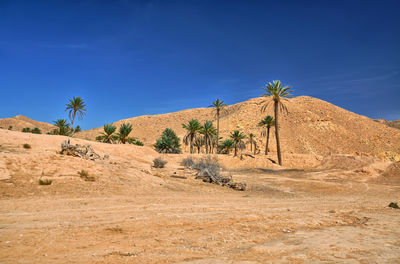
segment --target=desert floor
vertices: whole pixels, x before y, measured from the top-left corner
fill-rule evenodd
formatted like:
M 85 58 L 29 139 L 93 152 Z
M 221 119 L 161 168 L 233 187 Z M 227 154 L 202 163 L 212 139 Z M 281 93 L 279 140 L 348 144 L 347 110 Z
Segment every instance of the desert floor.
M 275 168 L 231 169 L 234 180 L 246 183 L 248 188 L 244 192 L 202 182 L 193 178 L 195 173 L 179 165 L 182 155 L 163 155 L 169 161 L 165 169 L 151 168 L 152 152 L 148 150 L 147 159 L 143 153 L 143 168 L 139 168 L 140 162 L 124 160 L 117 155 L 117 149 L 110 150 L 111 156 L 110 160 L 86 161 L 73 157 L 64 157 L 55 153 L 52 148 L 43 151 L 34 137 L 22 140 L 32 139 L 32 150 L 26 150 L 13 143 L 12 138 L 2 145 L 1 158 L 4 166 L 12 175 L 0 180 L 0 263 L 321 263 L 400 263 L 400 210 L 389 208 L 388 203 L 400 201 L 400 184 L 372 179 L 367 169 L 354 170 L 317 167 L 304 169 L 288 168 L 279 170 Z M 85 165 L 96 178 L 94 182 L 83 180 L 66 169 L 48 168 L 44 163 L 63 164 L 74 171 L 73 164 Z M 52 185 L 42 186 L 36 182 L 40 174 L 55 179 Z M 93 143 L 95 148 L 104 153 L 105 144 Z M 48 136 L 55 146 L 60 143 L 56 136 Z M 33 155 L 42 164 L 35 164 L 31 159 Z M 238 163 L 241 159 L 229 157 L 233 162 Z M 128 150 L 129 146 L 117 146 Z M 383 166 L 380 162 L 376 167 Z

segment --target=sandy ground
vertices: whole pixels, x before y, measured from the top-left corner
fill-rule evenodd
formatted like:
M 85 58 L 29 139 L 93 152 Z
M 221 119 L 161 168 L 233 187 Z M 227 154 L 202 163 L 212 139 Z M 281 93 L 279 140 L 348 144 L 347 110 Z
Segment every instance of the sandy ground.
M 90 161 L 57 154 L 58 145 L 64 138 L 59 136 L 33 135 L 9 131 L 0 131 L 0 248 L 0 263 L 248 263 L 400 263 L 400 211 L 386 206 L 391 202 L 400 202 L 399 170 L 391 163 L 372 158 L 344 155 L 326 157 L 284 156 L 291 167 L 279 168 L 261 155 L 256 157 L 253 166 L 249 160 L 223 156 L 219 157 L 221 163 L 230 170 L 235 181 L 245 182 L 249 188 L 243 192 L 195 180 L 193 172 L 178 164 L 187 155 L 163 155 L 168 162 L 165 169 L 151 168 L 152 159 L 160 155 L 145 147 L 114 145 L 92 143 L 93 148 L 102 155 L 109 154 L 109 159 Z M 94 182 L 82 180 L 76 172 L 83 168 L 96 178 Z M 39 177 L 53 179 L 52 185 L 44 186 L 37 183 Z M 311 166 L 297 166 L 308 160 L 313 161 Z M 30 143 L 31 149 L 20 147 L 24 143 Z M 186 180 L 170 176 L 186 176 Z M 82 144 L 88 142 L 77 140 Z

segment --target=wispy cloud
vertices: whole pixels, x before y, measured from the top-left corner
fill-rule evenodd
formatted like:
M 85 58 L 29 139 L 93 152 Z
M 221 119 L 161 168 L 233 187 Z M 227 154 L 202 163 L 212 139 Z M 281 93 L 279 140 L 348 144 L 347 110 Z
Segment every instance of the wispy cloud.
M 355 79 L 348 80 L 345 82 L 358 82 L 369 81 L 382 80 L 386 80 L 391 78 L 399 74 L 399 72 L 397 71 L 386 74 L 371 77 Z

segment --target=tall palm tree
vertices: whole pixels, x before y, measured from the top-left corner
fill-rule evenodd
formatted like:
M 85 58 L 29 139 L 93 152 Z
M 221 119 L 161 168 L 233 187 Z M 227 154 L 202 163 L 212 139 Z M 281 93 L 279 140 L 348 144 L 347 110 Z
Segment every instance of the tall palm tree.
M 283 102 L 288 100 L 286 99 L 291 97 L 291 92 L 292 87 L 288 86 L 284 86 L 279 80 L 276 80 L 271 83 L 266 84 L 264 89 L 266 93 L 261 96 L 271 99 L 262 106 L 261 111 L 264 113 L 270 102 L 274 103 L 275 128 L 275 134 L 277 149 L 278 161 L 279 165 L 282 165 L 282 160 L 281 155 L 279 135 L 279 122 L 278 124 L 279 116 L 279 112 L 287 112 L 287 108 Z
M 83 117 L 86 113 L 86 106 L 82 98 L 80 97 L 73 97 L 73 99 L 69 99 L 69 101 L 66 105 L 66 110 L 64 111 L 69 111 L 69 117 L 71 121 L 71 128 L 73 131 L 73 125 L 77 114 L 78 118 L 78 119 L 82 120 Z
M 111 124 L 105 124 L 103 127 L 104 132 L 101 132 L 99 136 L 97 137 L 96 138 L 97 141 L 100 141 L 104 143 L 113 143 L 119 138 L 114 133 L 116 130 L 116 126 L 115 126 Z
M 183 141 L 187 146 L 189 142 L 190 144 L 190 152 L 192 155 L 193 151 L 193 142 L 196 136 L 200 131 L 202 127 L 198 120 L 196 119 L 192 119 L 186 124 L 182 124 L 183 128 L 187 130 L 187 133 L 183 139 Z
M 264 129 L 261 133 L 262 137 L 263 136 L 267 135 L 265 136 L 267 137 L 266 140 L 265 155 L 268 155 L 269 136 L 270 132 L 270 128 L 275 125 L 275 121 L 273 117 L 268 115 L 265 118 L 258 123 L 258 126 L 263 127 Z
M 216 130 L 211 121 L 206 121 L 200 131 L 204 138 L 204 141 L 206 150 L 206 154 L 211 153 L 212 145 L 213 145 L 212 141 L 215 134 L 216 134 Z
M 53 121 L 54 125 L 58 128 L 52 131 L 53 134 L 59 135 L 63 135 L 67 136 L 70 135 L 71 131 L 70 127 L 69 126 L 68 121 L 65 119 L 59 119 L 55 121 Z
M 246 136 L 241 132 L 238 130 L 233 131 L 235 132 L 231 132 L 230 137 L 234 142 L 234 150 L 235 148 L 234 156 L 237 156 L 237 150 L 238 148 L 243 149 L 245 146 L 243 140 Z
M 129 135 L 132 131 L 132 125 L 128 123 L 124 123 L 120 126 L 119 131 L 120 132 L 116 134 L 117 139 L 123 144 L 130 143 L 130 144 L 135 142 L 136 140 L 135 138 L 131 137 L 129 137 Z
M 208 107 L 212 107 L 214 108 L 215 116 L 217 119 L 217 146 L 220 138 L 219 137 L 220 126 L 219 124 L 220 114 L 226 111 L 225 107 L 227 106 L 224 102 L 224 100 L 221 100 L 217 99 Z
M 253 144 L 255 144 L 255 139 L 254 141 L 255 135 L 252 133 L 249 134 L 249 139 L 248 143 L 250 143 L 250 150 L 252 153 L 253 149 Z

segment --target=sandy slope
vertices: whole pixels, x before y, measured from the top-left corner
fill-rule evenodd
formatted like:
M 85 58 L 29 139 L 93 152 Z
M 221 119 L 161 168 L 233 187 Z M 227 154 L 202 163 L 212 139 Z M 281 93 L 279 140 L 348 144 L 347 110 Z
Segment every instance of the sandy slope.
M 358 115 L 326 102 L 312 97 L 302 96 L 288 100 L 287 105 L 290 112 L 286 115 L 282 116 L 281 129 L 282 150 L 287 153 L 295 153 L 325 155 L 331 153 L 366 155 L 384 156 L 385 151 L 400 154 L 400 130 L 389 127 L 364 116 Z M 118 121 L 116 125 L 126 122 L 131 123 L 134 128 L 133 135 L 139 138 L 148 145 L 152 145 L 166 127 L 174 129 L 181 138 L 186 134 L 181 124 L 193 118 L 197 118 L 201 122 L 214 119 L 210 108 L 199 108 L 186 110 L 168 114 L 149 116 L 141 116 Z M 239 129 L 247 134 L 254 133 L 257 137 L 258 144 L 263 151 L 266 140 L 260 134 L 261 130 L 256 126 L 265 114 L 273 115 L 272 107 L 264 114 L 259 113 L 265 98 L 256 98 L 244 102 L 229 106 L 228 111 L 221 119 L 221 135 L 226 138 L 232 130 Z M 97 128 L 77 134 L 81 138 L 94 139 L 103 128 Z M 275 137 L 272 129 L 271 138 L 271 150 L 275 152 Z
M 285 154 L 286 167 L 279 168 L 262 155 L 242 159 L 219 155 L 218 159 L 233 175 L 234 180 L 247 183 L 248 191 L 240 192 L 195 180 L 193 172 L 180 166 L 180 162 L 186 155 L 162 155 L 168 162 L 166 169 L 151 168 L 153 158 L 160 155 L 150 148 L 130 145 L 112 145 L 73 139 L 72 143 L 91 144 L 97 153 L 110 155 L 109 159 L 90 161 L 58 154 L 60 143 L 66 137 L 28 134 L 0 129 L 0 251 L 0 263 L 272 263 L 399 263 L 400 255 L 400 210 L 388 208 L 389 202 L 400 202 L 400 186 L 398 180 L 399 165 L 372 157 L 345 155 L 318 156 L 307 154 Z M 94 182 L 83 181 L 76 172 L 83 169 L 96 178 Z M 52 185 L 42 186 L 37 182 L 40 177 L 53 179 Z M 31 149 L 22 148 L 23 143 L 31 144 Z M 186 176 L 186 179 L 169 177 L 172 175 Z
M 13 131 L 21 131 L 23 128 L 28 127 L 32 129 L 36 127 L 40 128 L 42 132 L 42 133 L 46 133 L 50 131 L 55 128 L 55 126 L 51 124 L 34 120 L 22 115 L 17 115 L 17 116 L 9 118 L 0 119 L 0 126 L 4 129 L 8 129 L 10 125 L 11 126 Z

